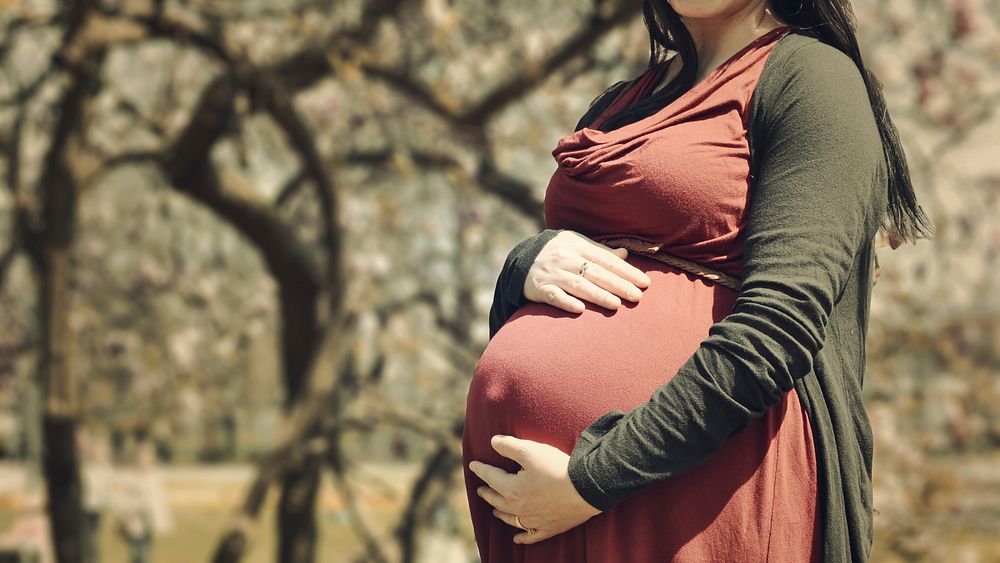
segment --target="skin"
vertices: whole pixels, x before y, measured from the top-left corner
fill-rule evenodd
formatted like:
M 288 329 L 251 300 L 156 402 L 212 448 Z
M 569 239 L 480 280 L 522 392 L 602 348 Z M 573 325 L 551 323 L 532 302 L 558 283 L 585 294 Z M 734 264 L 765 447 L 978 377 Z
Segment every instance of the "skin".
M 628 252 L 625 248 L 612 249 L 570 229 L 556 235 L 542 248 L 528 272 L 523 292 L 528 300 L 547 303 L 570 312 L 579 313 L 585 309 L 582 299 L 615 311 L 621 304 L 621 298 L 637 301 L 641 298 L 640 288 L 648 288 L 651 279 L 643 272 L 624 260 Z M 589 262 L 584 277 L 577 273 L 583 261 Z
M 513 536 L 514 543 L 531 544 L 550 538 L 585 522 L 601 512 L 580 497 L 568 476 L 569 455 L 553 446 L 510 436 L 496 435 L 491 438 L 491 446 L 500 454 L 517 462 L 523 468 L 515 474 L 478 461 L 471 461 L 468 468 L 488 485 L 477 488 L 477 493 L 494 507 L 493 515 L 515 528 L 515 514 L 523 526 L 530 529 Z M 627 250 L 610 248 L 572 231 L 566 231 L 556 236 L 546 244 L 529 270 L 524 291 L 527 299 L 547 303 L 571 312 L 583 312 L 583 299 L 613 310 L 620 306 L 622 297 L 637 302 L 641 296 L 640 288 L 649 287 L 649 277 L 624 261 Z M 765 0 L 669 0 L 691 34 L 696 46 L 699 67 L 696 82 L 702 79 L 749 42 L 784 23 L 776 18 Z M 584 260 L 590 261 L 585 278 L 578 275 L 577 271 Z M 664 82 L 674 75 L 668 72 Z

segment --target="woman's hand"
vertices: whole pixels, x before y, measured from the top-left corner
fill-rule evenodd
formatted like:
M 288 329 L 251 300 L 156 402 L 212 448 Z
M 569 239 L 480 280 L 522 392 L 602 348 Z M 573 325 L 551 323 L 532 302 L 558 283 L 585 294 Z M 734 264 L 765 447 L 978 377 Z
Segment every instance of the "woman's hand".
M 554 536 L 583 523 L 601 512 L 583 499 L 576 490 L 568 475 L 569 455 L 552 446 L 509 436 L 496 435 L 491 438 L 491 444 L 498 453 L 518 463 L 523 468 L 516 474 L 508 473 L 500 468 L 476 461 L 470 462 L 469 469 L 489 485 L 479 487 L 476 492 L 494 507 L 493 515 L 511 526 L 518 527 L 514 517 L 518 516 L 519 524 L 534 531 L 520 533 L 513 537 L 515 543 L 532 544 Z
M 570 312 L 579 313 L 586 309 L 582 299 L 615 311 L 621 304 L 621 298 L 637 302 L 642 295 L 641 288 L 649 287 L 650 279 L 645 273 L 625 261 L 628 251 L 623 248 L 613 249 L 570 230 L 564 230 L 546 243 L 531 266 L 525 281 L 524 296 L 531 301 L 547 303 Z M 584 262 L 588 264 L 583 276 L 579 275 L 579 269 Z

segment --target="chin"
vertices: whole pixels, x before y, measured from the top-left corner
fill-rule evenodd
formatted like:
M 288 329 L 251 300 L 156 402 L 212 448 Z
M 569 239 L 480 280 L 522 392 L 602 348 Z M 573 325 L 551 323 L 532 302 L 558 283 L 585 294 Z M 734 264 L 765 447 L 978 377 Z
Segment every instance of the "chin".
M 753 4 L 758 3 L 754 0 L 669 0 L 669 4 L 682 18 L 689 19 L 711 19 L 729 16 L 742 10 Z

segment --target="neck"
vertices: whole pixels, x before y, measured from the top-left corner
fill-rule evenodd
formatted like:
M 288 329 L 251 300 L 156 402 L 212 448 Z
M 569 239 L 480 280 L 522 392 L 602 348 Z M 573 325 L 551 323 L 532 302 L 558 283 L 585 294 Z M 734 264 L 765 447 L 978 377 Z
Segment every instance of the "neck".
M 736 11 L 725 15 L 709 18 L 680 18 L 691 35 L 694 42 L 698 58 L 697 82 L 754 39 L 785 23 L 779 20 L 774 16 L 765 0 L 750 3 Z

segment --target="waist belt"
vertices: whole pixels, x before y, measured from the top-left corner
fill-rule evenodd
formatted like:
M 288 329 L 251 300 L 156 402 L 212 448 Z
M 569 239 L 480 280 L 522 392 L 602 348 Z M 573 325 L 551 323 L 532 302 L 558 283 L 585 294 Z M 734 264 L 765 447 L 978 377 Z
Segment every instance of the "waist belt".
M 654 259 L 728 288 L 739 291 L 741 284 L 741 279 L 710 268 L 698 263 L 678 257 L 663 250 L 663 243 L 653 242 L 631 237 L 617 237 L 597 241 L 611 248 L 625 248 L 632 252 Z

